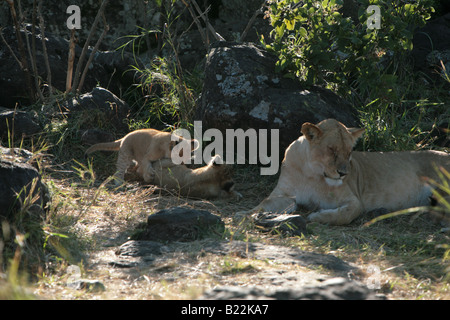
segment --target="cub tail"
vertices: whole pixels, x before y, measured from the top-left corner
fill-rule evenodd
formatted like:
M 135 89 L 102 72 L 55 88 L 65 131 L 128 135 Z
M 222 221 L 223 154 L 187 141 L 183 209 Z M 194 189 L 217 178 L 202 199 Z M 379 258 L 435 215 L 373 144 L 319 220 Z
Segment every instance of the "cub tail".
M 95 152 L 96 151 L 118 151 L 120 147 L 122 140 L 122 139 L 112 142 L 102 143 L 95 144 L 88 148 L 85 152 L 85 157 L 86 157 L 91 153 Z

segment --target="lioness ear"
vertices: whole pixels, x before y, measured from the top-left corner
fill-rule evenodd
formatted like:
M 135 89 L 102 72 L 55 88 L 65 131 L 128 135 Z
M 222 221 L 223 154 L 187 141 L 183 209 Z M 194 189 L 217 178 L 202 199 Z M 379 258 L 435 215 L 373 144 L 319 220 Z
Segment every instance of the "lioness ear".
M 347 129 L 352 136 L 355 142 L 362 136 L 365 131 L 365 129 L 363 128 L 349 128 Z
M 315 125 L 308 122 L 302 125 L 301 132 L 305 135 L 306 139 L 310 141 L 321 137 L 323 132 L 322 131 L 319 127 Z

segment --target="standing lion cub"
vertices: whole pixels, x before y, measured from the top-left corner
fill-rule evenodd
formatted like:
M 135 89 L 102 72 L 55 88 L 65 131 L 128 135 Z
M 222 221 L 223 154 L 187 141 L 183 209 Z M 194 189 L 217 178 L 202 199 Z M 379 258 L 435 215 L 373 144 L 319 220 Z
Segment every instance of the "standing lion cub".
M 146 182 L 152 181 L 154 176 L 154 171 L 152 167 L 152 162 L 162 159 L 170 159 L 173 147 L 178 143 L 183 142 L 192 143 L 192 149 L 197 145 L 195 140 L 188 141 L 180 136 L 176 137 L 178 141 L 175 140 L 171 133 L 161 131 L 154 129 L 141 129 L 132 132 L 120 139 L 113 142 L 95 144 L 86 150 L 86 155 L 99 150 L 112 151 L 119 151 L 116 167 L 115 181 L 118 186 L 123 183 L 126 170 L 135 163 L 138 165 L 137 172 L 143 177 Z
M 419 206 L 428 205 L 433 187 L 426 181 L 430 178 L 440 183 L 438 167 L 450 171 L 450 155 L 444 152 L 434 151 L 374 152 L 352 152 L 354 144 L 363 133 L 364 129 L 347 128 L 341 123 L 333 119 L 328 119 L 316 124 L 304 123 L 300 131 L 304 134 L 291 144 L 286 150 L 278 182 L 273 192 L 255 208 L 246 212 L 239 212 L 237 216 L 259 211 L 268 211 L 280 213 L 295 211 L 298 204 L 313 212 L 307 217 L 311 221 L 335 225 L 347 225 L 364 212 L 382 208 L 393 211 Z

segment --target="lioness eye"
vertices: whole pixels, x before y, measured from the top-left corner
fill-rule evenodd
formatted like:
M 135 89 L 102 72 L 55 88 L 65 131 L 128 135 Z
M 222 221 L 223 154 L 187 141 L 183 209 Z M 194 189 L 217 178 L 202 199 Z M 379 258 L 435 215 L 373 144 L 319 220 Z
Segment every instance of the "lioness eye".
M 336 148 L 330 147 L 328 147 L 328 150 L 331 156 L 332 155 L 336 160 L 337 156 L 337 153 L 335 149 Z

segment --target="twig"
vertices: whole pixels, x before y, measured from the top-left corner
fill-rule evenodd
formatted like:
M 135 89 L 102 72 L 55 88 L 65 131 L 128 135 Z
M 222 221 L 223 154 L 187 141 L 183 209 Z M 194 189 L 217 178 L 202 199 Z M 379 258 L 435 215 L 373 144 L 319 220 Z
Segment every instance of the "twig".
M 75 28 L 71 29 L 71 36 L 69 45 L 68 64 L 67 72 L 66 77 L 66 93 L 69 93 L 72 87 L 72 83 L 73 67 L 75 56 Z
M 209 43 L 207 41 L 205 33 L 201 24 L 191 6 L 183 0 L 182 1 L 185 5 L 190 13 L 193 19 L 197 26 L 203 42 L 206 48 L 207 51 L 209 47 Z
M 47 71 L 47 84 L 49 89 L 49 93 L 50 99 L 53 95 L 52 84 L 51 70 L 48 56 L 47 49 L 45 41 L 45 26 L 43 17 L 41 12 L 42 4 L 42 0 L 39 0 L 37 11 L 39 19 L 39 25 L 41 36 L 42 47 L 43 51 L 43 55 Z
M 144 1 L 143 3 L 144 9 L 144 18 L 145 16 L 144 23 L 144 29 L 148 31 L 150 28 L 148 21 L 149 23 L 149 16 L 148 11 L 149 13 L 148 5 L 148 1 Z M 145 37 L 145 39 L 147 47 L 147 57 L 149 61 L 151 60 L 150 51 L 151 45 L 149 33 L 150 32 L 146 32 Z
M 14 23 L 16 35 L 19 51 L 21 61 L 22 71 L 24 72 L 27 88 L 28 86 L 28 92 L 31 102 L 34 102 L 35 98 L 29 69 L 24 46 L 20 32 L 20 26 L 18 22 L 13 0 L 6 0 L 10 8 L 12 18 Z
M 80 57 L 77 63 L 77 67 L 75 72 L 75 76 L 72 88 L 72 92 L 75 93 L 75 92 L 78 87 L 78 86 L 81 70 L 83 63 L 85 57 L 89 46 L 89 43 L 91 39 L 96 28 L 100 18 L 108 1 L 109 0 L 103 0 L 100 7 L 98 11 L 95 19 L 92 25 L 87 39 L 85 43 Z
M 22 63 L 19 59 L 15 54 L 11 47 L 9 45 L 4 37 L 2 32 L 3 28 L 0 28 L 0 36 L 2 40 L 9 50 L 11 54 L 16 61 L 19 65 L 20 68 L 23 69 Z
M 104 29 L 101 35 L 93 49 L 90 55 L 85 67 L 78 87 L 78 91 L 80 92 L 84 83 L 85 77 L 89 68 L 90 64 L 91 64 L 96 52 L 97 52 L 99 46 L 109 29 L 109 25 L 107 24 L 104 12 L 102 12 L 103 23 L 104 25 Z
M 34 80 L 35 88 L 38 93 L 40 100 L 43 101 L 44 97 L 40 89 L 39 83 L 38 78 L 39 80 L 38 68 L 37 70 L 36 59 L 36 44 L 35 29 L 36 7 L 36 0 L 33 1 L 32 22 L 32 39 L 31 51 L 30 48 L 29 42 L 26 30 L 25 33 L 25 37 L 32 67 Z M 18 5 L 19 3 L 19 10 L 22 20 L 22 12 L 20 2 L 20 0 L 19 0 Z
M 197 0 L 190 0 L 190 1 L 194 6 L 198 12 L 200 16 L 203 20 L 207 26 L 207 27 L 216 39 L 216 40 L 221 41 L 226 41 L 221 35 L 217 33 L 213 27 L 208 21 L 206 18 L 204 13 L 202 13 L 202 12 L 196 1 Z
M 260 8 L 255 11 L 255 12 L 249 21 L 245 29 L 241 35 L 240 40 L 240 42 L 243 42 L 255 20 L 258 15 L 262 14 L 266 3 L 266 1 L 264 1 Z

